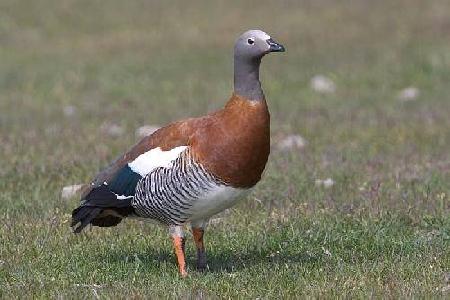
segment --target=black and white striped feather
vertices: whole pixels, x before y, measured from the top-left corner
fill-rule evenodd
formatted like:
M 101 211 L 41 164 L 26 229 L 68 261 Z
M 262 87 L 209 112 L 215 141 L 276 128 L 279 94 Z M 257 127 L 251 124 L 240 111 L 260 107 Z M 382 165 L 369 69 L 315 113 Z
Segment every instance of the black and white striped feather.
M 188 146 L 176 159 L 172 161 L 171 165 L 166 167 L 158 167 L 154 169 L 137 183 L 135 195 L 132 201 L 132 205 L 136 214 L 140 217 L 155 219 L 167 225 L 180 225 L 189 220 L 194 212 L 192 209 L 198 200 L 203 199 L 216 190 L 221 187 L 226 187 L 226 185 L 207 171 L 203 166 L 196 162 L 192 156 Z

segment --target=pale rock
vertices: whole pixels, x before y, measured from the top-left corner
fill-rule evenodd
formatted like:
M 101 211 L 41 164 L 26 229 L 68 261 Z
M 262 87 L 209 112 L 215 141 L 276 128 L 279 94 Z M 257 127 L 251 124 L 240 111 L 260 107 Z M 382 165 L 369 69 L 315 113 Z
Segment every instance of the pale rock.
M 135 134 L 137 138 L 143 138 L 151 134 L 160 128 L 160 126 L 156 125 L 145 125 L 138 128 L 137 127 Z
M 112 137 L 118 137 L 122 136 L 125 132 L 124 128 L 121 126 L 117 124 L 113 123 L 107 123 L 107 122 L 102 124 L 101 129 L 102 132 Z
M 304 148 L 307 144 L 307 142 L 302 136 L 298 135 L 289 135 L 280 141 L 276 146 L 278 150 L 284 151 L 288 151 L 294 149 L 300 149 Z
M 83 188 L 84 184 L 78 184 L 76 185 L 64 186 L 61 192 L 61 198 L 64 199 L 69 199 L 73 197 L 78 194 L 81 190 Z
M 420 95 L 420 91 L 418 88 L 414 87 L 407 87 L 399 92 L 398 99 L 403 102 L 406 102 L 416 100 Z
M 324 187 L 327 188 L 328 188 L 332 187 L 335 183 L 333 179 L 329 178 L 328 178 L 324 180 L 323 183 Z
M 328 94 L 334 93 L 336 90 L 336 86 L 334 82 L 329 78 L 323 75 L 316 75 L 311 79 L 310 84 L 311 88 L 315 91 L 319 93 Z

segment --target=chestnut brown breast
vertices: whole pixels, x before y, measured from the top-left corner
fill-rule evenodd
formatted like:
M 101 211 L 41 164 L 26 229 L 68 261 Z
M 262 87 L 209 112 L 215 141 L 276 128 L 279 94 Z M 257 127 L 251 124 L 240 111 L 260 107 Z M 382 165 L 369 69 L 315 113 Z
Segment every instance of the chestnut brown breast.
M 209 171 L 226 183 L 235 187 L 248 188 L 254 186 L 260 179 L 265 167 L 270 151 L 270 117 L 265 100 L 257 101 L 250 101 L 237 95 L 233 95 L 226 105 L 225 108 L 208 116 L 195 132 L 190 142 L 198 161 Z

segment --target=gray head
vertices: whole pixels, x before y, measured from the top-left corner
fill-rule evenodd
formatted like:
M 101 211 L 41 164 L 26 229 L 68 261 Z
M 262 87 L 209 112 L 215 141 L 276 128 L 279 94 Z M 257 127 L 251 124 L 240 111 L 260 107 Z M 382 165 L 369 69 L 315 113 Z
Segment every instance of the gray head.
M 265 55 L 271 52 L 284 52 L 285 48 L 281 45 L 276 42 L 266 33 L 260 30 L 249 30 L 242 34 L 237 40 L 235 44 L 234 53 L 235 58 L 242 59 L 248 59 L 252 60 L 257 59 L 261 59 Z
M 234 79 L 235 93 L 251 100 L 262 100 L 264 96 L 259 79 L 259 67 L 263 56 L 271 52 L 284 52 L 285 48 L 280 44 L 276 42 L 266 33 L 260 30 L 249 30 L 242 34 L 236 41 L 234 49 Z

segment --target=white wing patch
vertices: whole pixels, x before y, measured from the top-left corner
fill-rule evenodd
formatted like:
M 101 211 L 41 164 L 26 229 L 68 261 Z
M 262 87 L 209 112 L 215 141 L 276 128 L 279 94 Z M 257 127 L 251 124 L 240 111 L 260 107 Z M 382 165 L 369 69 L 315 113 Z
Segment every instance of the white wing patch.
M 144 177 L 154 169 L 158 167 L 167 167 L 171 166 L 172 162 L 179 156 L 181 152 L 185 150 L 188 146 L 180 146 L 172 149 L 168 151 L 162 151 L 160 147 L 155 148 L 140 155 L 133 161 L 127 164 L 134 171 Z
M 117 199 L 119 200 L 123 200 L 130 199 L 134 198 L 134 196 L 130 196 L 120 195 L 113 193 L 115 194 Z

